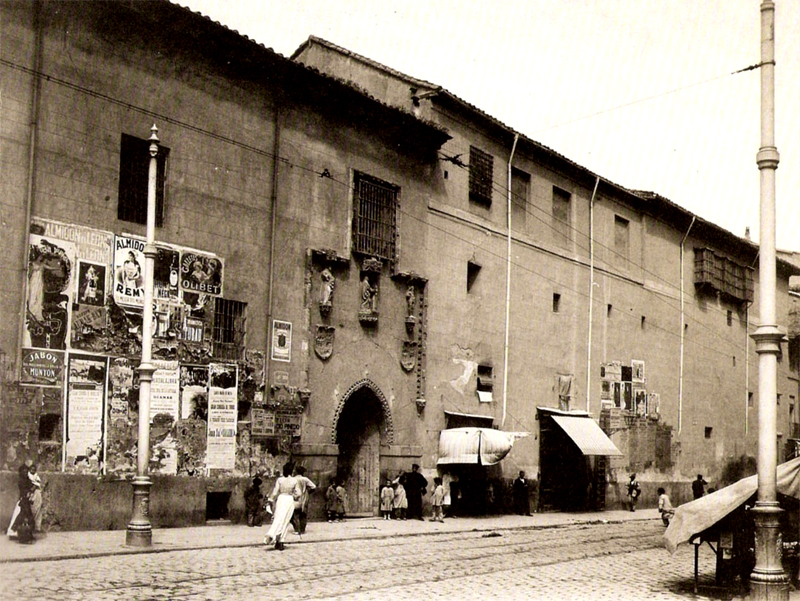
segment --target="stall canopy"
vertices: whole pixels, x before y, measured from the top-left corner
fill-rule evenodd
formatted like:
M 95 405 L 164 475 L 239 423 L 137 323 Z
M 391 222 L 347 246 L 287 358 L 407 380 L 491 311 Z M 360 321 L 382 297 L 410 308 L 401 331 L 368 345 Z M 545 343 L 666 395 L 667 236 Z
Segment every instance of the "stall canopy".
M 690 541 L 692 537 L 703 532 L 717 523 L 749 499 L 757 490 L 757 475 L 753 475 L 712 493 L 678 507 L 664 535 L 666 547 L 673 554 L 679 545 Z M 800 499 L 800 456 L 777 467 L 777 491 L 783 495 Z
M 440 434 L 439 447 L 439 457 L 437 465 L 463 464 L 475 464 L 487 466 L 496 464 L 508 454 L 516 440 L 528 436 L 528 432 L 505 432 L 489 428 L 463 427 L 442 430 Z
M 619 456 L 623 455 L 592 418 L 585 416 L 581 417 L 552 414 L 552 418 L 573 441 L 585 456 Z

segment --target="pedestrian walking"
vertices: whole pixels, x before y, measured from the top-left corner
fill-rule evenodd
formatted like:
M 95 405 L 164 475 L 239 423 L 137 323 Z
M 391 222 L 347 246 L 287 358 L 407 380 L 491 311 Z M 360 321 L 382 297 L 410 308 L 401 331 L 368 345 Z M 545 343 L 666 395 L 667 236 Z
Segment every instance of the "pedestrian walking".
M 407 515 L 408 503 L 405 488 L 402 482 L 397 479 L 395 486 L 393 504 L 396 519 L 405 521 L 407 518 L 406 513 Z
M 517 514 L 522 515 L 530 516 L 530 504 L 529 500 L 530 486 L 524 471 L 519 471 L 518 477 L 513 481 L 512 486 L 515 511 Z
M 305 475 L 306 470 L 304 466 L 297 466 L 295 470 L 295 474 L 301 493 L 300 497 L 295 503 L 295 511 L 292 520 L 292 524 L 297 534 L 305 534 L 307 523 L 308 506 L 310 498 L 310 493 L 316 489 L 316 485 L 308 478 Z
M 18 484 L 19 498 L 8 529 L 7 534 L 10 538 L 16 538 L 20 544 L 31 544 L 35 542 L 33 534 L 35 525 L 31 501 L 33 486 L 29 476 L 29 467 L 24 463 L 18 467 Z
M 433 516 L 430 521 L 436 521 L 444 523 L 443 516 L 443 505 L 445 494 L 441 477 L 434 477 L 434 489 L 432 493 L 432 497 L 431 502 L 433 510 Z
M 413 464 L 411 473 L 406 474 L 405 480 L 404 484 L 408 502 L 408 518 L 422 520 L 422 498 L 427 492 L 428 481 L 419 471 L 419 464 Z
M 692 482 L 692 489 L 693 497 L 695 500 L 700 498 L 705 495 L 705 487 L 709 484 L 703 478 L 702 474 L 697 474 L 696 480 Z
M 262 500 L 263 496 L 260 488 L 262 481 L 257 474 L 252 480 L 252 483 L 244 493 L 247 523 L 248 527 L 262 526 Z
M 658 499 L 658 509 L 662 519 L 664 526 L 669 526 L 670 520 L 674 516 L 675 512 L 670 499 L 663 487 L 659 487 L 657 491 L 659 496 Z
M 283 467 L 283 476 L 278 478 L 269 499 L 272 508 L 273 518 L 272 524 L 264 540 L 264 544 L 269 545 L 274 543 L 275 549 L 284 551 L 285 545 L 285 536 L 293 514 L 296 500 L 300 497 L 300 489 L 296 478 L 292 475 L 294 467 L 292 463 L 286 463 Z
M 34 532 L 42 532 L 43 502 L 43 487 L 41 478 L 37 471 L 37 466 L 34 462 L 29 468 L 29 477 L 32 486 L 31 497 L 31 508 L 34 520 Z
M 380 494 L 380 508 L 383 519 L 390 520 L 392 513 L 395 493 L 388 480 L 387 479 L 381 489 Z
M 627 492 L 629 499 L 629 507 L 631 512 L 635 512 L 636 508 L 637 500 L 641 493 L 641 489 L 639 484 L 636 478 L 636 474 L 634 473 L 630 475 L 628 484 L 627 485 Z

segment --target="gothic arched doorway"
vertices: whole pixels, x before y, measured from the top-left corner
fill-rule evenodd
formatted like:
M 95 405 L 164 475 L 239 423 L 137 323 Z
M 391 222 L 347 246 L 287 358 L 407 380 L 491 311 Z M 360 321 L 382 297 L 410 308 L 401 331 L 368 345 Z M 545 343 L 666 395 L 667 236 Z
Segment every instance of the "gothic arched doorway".
M 364 380 L 352 387 L 344 397 L 339 407 L 334 426 L 335 443 L 340 447 L 337 468 L 337 475 L 344 479 L 348 497 L 348 516 L 371 516 L 377 514 L 380 470 L 380 445 L 391 443 L 391 419 L 386 399 L 377 387 L 370 381 Z

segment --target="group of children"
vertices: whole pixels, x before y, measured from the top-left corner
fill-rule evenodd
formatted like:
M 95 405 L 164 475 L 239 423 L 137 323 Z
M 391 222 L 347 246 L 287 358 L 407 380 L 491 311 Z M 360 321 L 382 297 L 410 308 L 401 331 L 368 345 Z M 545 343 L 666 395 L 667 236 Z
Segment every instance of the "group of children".
M 347 506 L 347 493 L 344 487 L 344 481 L 340 478 L 334 478 L 326 491 L 326 509 L 328 522 L 342 522 L 345 518 Z
M 407 520 L 406 515 L 408 507 L 408 502 L 404 486 L 399 478 L 392 482 L 386 480 L 380 492 L 380 504 L 381 514 L 385 520 L 395 519 L 402 520 Z M 431 500 L 433 511 L 432 521 L 444 522 L 443 515 L 443 507 L 445 499 L 445 493 L 442 478 L 435 476 Z

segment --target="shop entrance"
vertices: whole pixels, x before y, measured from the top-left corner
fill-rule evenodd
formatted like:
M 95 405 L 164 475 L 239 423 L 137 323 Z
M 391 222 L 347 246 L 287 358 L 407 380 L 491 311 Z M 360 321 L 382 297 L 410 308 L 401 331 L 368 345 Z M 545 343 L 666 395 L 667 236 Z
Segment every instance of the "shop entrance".
M 367 384 L 354 389 L 343 402 L 342 409 L 336 425 L 336 442 L 340 448 L 337 466 L 337 475 L 344 480 L 348 498 L 347 515 L 355 517 L 377 515 L 378 509 L 380 466 L 380 448 L 385 419 L 383 406 L 376 392 Z

